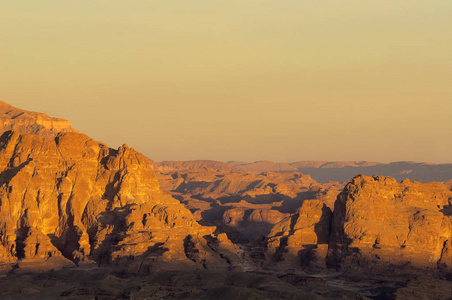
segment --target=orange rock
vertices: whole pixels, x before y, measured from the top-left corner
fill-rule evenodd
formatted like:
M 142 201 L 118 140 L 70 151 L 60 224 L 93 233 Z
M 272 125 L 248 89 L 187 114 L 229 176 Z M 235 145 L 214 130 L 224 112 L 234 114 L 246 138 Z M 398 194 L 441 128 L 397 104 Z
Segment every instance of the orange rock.
M 45 138 L 53 138 L 60 132 L 78 132 L 72 128 L 70 122 L 63 119 L 50 117 L 45 114 L 27 111 L 16 108 L 0 100 L 0 134 L 6 131 L 13 130 L 21 133 L 28 134 L 39 135 Z
M 261 237 L 266 235 L 274 225 L 289 215 L 285 214 L 273 209 L 251 209 L 244 207 L 237 207 L 235 208 L 229 209 L 224 212 L 222 220 L 225 225 L 232 227 L 243 235 L 246 239 L 253 240 L 257 237 Z
M 150 256 L 158 260 L 191 262 L 184 251 L 184 241 L 189 235 L 195 240 L 194 247 L 205 249 L 211 258 L 210 262 L 223 261 L 218 253 L 212 253 L 207 244 L 215 227 L 203 227 L 194 220 L 192 214 L 179 201 L 161 192 L 156 176 L 150 169 L 148 159 L 125 145 L 116 150 L 94 141 L 85 135 L 76 133 L 62 133 L 52 140 L 33 135 L 24 135 L 14 132 L 5 132 L 0 139 L 0 262 L 41 262 L 51 257 L 60 257 L 80 264 L 94 260 L 99 263 L 117 261 L 119 265 L 130 265 L 124 259 L 136 258 L 140 260 Z
M 221 227 L 229 232 L 231 237 L 232 231 L 236 241 L 248 241 L 265 236 L 269 233 L 272 226 L 298 209 L 304 199 L 318 198 L 332 208 L 335 200 L 343 185 L 338 183 L 331 182 L 324 184 L 319 184 L 309 176 L 297 172 L 285 173 L 267 172 L 260 174 L 248 173 L 244 171 L 229 170 L 225 171 L 220 170 L 224 163 L 211 161 L 189 161 L 187 162 L 165 162 L 158 164 L 175 169 L 167 170 L 161 168 L 157 175 L 163 190 L 171 194 L 182 201 L 188 209 L 192 211 L 198 220 L 215 224 L 222 223 L 228 227 Z M 200 166 L 215 166 L 218 170 L 206 167 L 196 168 Z
M 326 255 L 326 251 L 330 233 L 330 227 L 332 215 L 331 211 L 324 203 L 319 200 L 305 200 L 302 205 L 294 215 L 285 219 L 274 226 L 267 238 L 267 243 L 268 251 L 276 262 L 284 261 L 289 266 L 296 266 L 316 264 L 319 266 L 324 267 Z
M 335 204 L 330 245 L 336 245 L 337 249 L 332 249 L 332 257 L 336 256 L 343 263 L 351 259 L 363 263 L 377 264 L 382 263 L 403 264 L 407 262 L 420 267 L 436 267 L 440 264 L 442 268 L 450 268 L 450 242 L 452 238 L 452 219 L 450 211 L 452 202 L 452 192 L 447 190 L 439 183 L 425 183 L 413 182 L 407 179 L 398 184 L 395 179 L 380 176 L 368 177 L 360 175 L 351 180 L 339 196 Z
M 452 178 L 451 180 L 446 181 L 442 184 L 444 184 L 446 188 L 447 189 L 452 191 Z

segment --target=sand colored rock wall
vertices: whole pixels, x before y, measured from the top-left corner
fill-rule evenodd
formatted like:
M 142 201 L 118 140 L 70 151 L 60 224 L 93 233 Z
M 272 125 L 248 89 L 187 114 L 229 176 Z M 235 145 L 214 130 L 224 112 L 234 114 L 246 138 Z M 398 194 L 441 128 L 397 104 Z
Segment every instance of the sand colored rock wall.
M 25 134 L 39 135 L 44 138 L 49 139 L 54 139 L 59 132 L 78 132 L 71 127 L 71 123 L 67 120 L 59 118 L 50 117 L 46 114 L 22 110 L 14 107 L 4 102 L 0 101 L 0 134 L 7 131 L 12 130 Z
M 109 263 L 116 260 L 151 257 L 156 259 L 193 261 L 188 258 L 185 244 L 188 237 L 193 240 L 194 249 L 206 248 L 209 253 L 206 237 L 215 243 L 216 237 L 212 235 L 214 227 L 203 227 L 194 220 L 192 215 L 179 201 L 161 192 L 155 175 L 149 168 L 148 159 L 125 145 L 116 150 L 94 141 L 85 135 L 76 133 L 61 133 L 53 140 L 33 135 L 24 135 L 13 132 L 5 132 L 0 139 L 0 262 L 42 261 L 56 256 L 78 264 L 94 260 L 98 263 Z
M 450 211 L 452 200 L 452 193 L 444 188 L 440 183 L 422 183 L 405 180 L 399 184 L 395 179 L 381 176 L 370 177 L 361 175 L 351 180 L 339 196 L 335 204 L 330 245 L 337 245 L 342 260 L 353 259 L 360 261 L 383 262 L 397 264 L 410 264 L 422 267 L 450 267 L 450 243 L 452 236 L 452 219 Z

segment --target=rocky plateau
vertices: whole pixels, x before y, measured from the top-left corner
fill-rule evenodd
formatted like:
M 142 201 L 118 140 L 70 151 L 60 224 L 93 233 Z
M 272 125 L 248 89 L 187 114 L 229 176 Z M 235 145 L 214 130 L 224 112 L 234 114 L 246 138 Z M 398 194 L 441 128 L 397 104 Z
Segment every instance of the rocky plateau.
M 2 133 L 9 130 L 12 130 L 17 132 L 26 134 L 39 135 L 44 138 L 55 138 L 58 133 L 63 132 L 77 132 L 73 127 L 72 129 L 71 124 L 68 120 L 50 117 L 43 113 L 27 111 L 14 107 L 0 100 L 0 132 Z

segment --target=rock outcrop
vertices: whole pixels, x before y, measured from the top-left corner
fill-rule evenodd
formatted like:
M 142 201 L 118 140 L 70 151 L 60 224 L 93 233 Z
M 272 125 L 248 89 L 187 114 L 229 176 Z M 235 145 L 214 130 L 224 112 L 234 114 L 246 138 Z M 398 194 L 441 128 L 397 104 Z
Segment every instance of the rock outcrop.
M 44 138 L 49 139 L 54 139 L 59 132 L 78 132 L 72 128 L 70 122 L 64 119 L 50 117 L 43 113 L 31 112 L 16 108 L 4 102 L 0 101 L 0 134 L 10 130 L 25 134 L 39 135 Z
M 244 204 L 243 206 L 229 209 L 225 211 L 222 217 L 222 222 L 227 226 L 235 228 L 238 231 L 248 240 L 252 240 L 258 237 L 264 236 L 271 230 L 274 225 L 283 219 L 288 216 L 288 214 L 284 214 L 274 209 L 266 208 L 268 209 L 248 208 Z
M 214 267 L 230 267 L 230 263 L 220 257 L 218 251 L 224 248 L 231 258 L 235 248 L 227 241 L 212 234 L 216 227 L 203 227 L 196 222 L 190 212 L 174 198 L 161 192 L 156 176 L 149 168 L 148 159 L 125 145 L 116 150 L 94 141 L 85 135 L 76 133 L 61 133 L 54 139 L 44 139 L 35 135 L 24 135 L 9 131 L 0 137 L 0 263 L 14 263 L 22 269 L 28 262 L 38 264 L 48 261 L 50 269 L 54 267 L 56 257 L 59 263 L 78 264 L 93 262 L 100 264 L 115 264 L 137 272 L 153 262 L 160 261 L 182 262 L 205 267 L 215 260 Z
M 443 183 L 446 188 L 447 189 L 451 191 L 452 191 L 452 179 L 450 180 L 449 180 Z
M 332 217 L 331 209 L 326 206 L 321 200 L 305 200 L 297 212 L 297 213 L 281 221 L 274 226 L 267 238 L 267 246 L 270 257 L 270 264 L 284 261 L 287 267 L 301 266 L 306 267 L 326 267 L 325 263 L 330 235 L 330 228 Z
M 441 183 L 422 183 L 405 180 L 399 184 L 395 179 L 381 176 L 368 177 L 361 174 L 350 181 L 339 196 L 335 204 L 330 241 L 331 262 L 346 265 L 368 266 L 386 264 L 400 265 L 409 264 L 420 267 L 451 268 L 452 250 L 451 244 L 452 236 L 452 192 L 446 190 Z
M 266 239 L 267 249 L 267 258 L 281 265 L 288 267 L 296 265 L 313 268 L 349 268 L 357 270 L 380 269 L 390 266 L 398 268 L 406 266 L 444 270 L 449 273 L 452 269 L 452 192 L 445 189 L 441 183 L 421 183 L 408 180 L 398 183 L 395 179 L 381 176 L 370 177 L 359 175 L 352 179 L 338 196 L 334 208 L 334 213 L 320 200 L 305 200 L 297 213 L 283 220 L 275 225 Z

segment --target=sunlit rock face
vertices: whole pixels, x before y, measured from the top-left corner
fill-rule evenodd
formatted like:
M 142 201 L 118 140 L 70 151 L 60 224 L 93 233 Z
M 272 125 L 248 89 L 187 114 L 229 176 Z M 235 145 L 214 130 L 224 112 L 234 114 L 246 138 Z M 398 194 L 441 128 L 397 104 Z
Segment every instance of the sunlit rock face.
M 420 267 L 451 268 L 452 210 L 451 212 L 452 193 L 444 188 L 440 183 L 422 183 L 405 180 L 399 183 L 394 179 L 381 176 L 370 177 L 359 175 L 351 180 L 339 196 L 335 204 L 330 242 L 331 262 L 343 265 L 354 264 L 362 267 L 389 263 L 397 265 L 411 265 Z
M 325 260 L 327 252 L 330 233 L 330 227 L 332 216 L 331 210 L 320 200 L 305 200 L 298 210 L 296 214 L 281 221 L 274 226 L 267 238 L 267 251 L 272 261 L 277 264 L 284 264 L 288 267 L 299 266 L 325 268 Z
M 334 213 L 319 200 L 305 200 L 297 213 L 283 220 L 275 225 L 266 239 L 266 261 L 271 260 L 275 266 L 290 268 L 300 266 L 308 269 L 341 268 L 355 268 L 359 270 L 382 268 L 389 265 L 396 267 L 438 268 L 450 272 L 452 261 L 452 192 L 448 190 L 440 183 L 421 183 L 408 180 L 398 183 L 395 179 L 381 176 L 370 177 L 359 175 L 352 179 L 338 196 L 334 208 Z
M 443 183 L 446 188 L 447 189 L 452 191 L 452 179 L 444 182 Z
M 125 145 L 116 150 L 94 141 L 85 135 L 76 133 L 61 133 L 54 140 L 32 135 L 25 135 L 14 132 L 5 132 L 0 139 L 0 263 L 53 261 L 57 258 L 59 263 L 80 264 L 92 262 L 123 265 L 129 268 L 143 265 L 142 260 L 182 261 L 197 265 L 205 265 L 215 261 L 215 266 L 228 265 L 212 249 L 234 252 L 234 247 L 223 238 L 219 239 L 212 234 L 214 228 L 199 225 L 188 210 L 172 197 L 161 192 L 155 175 L 149 168 L 148 159 Z
M 59 132 L 78 132 L 71 127 L 71 123 L 67 120 L 63 119 L 50 117 L 43 113 L 32 112 L 19 109 L 12 106 L 4 102 L 0 101 L 0 134 L 7 131 L 11 130 L 25 134 L 39 135 L 44 138 L 49 139 L 53 139 Z

